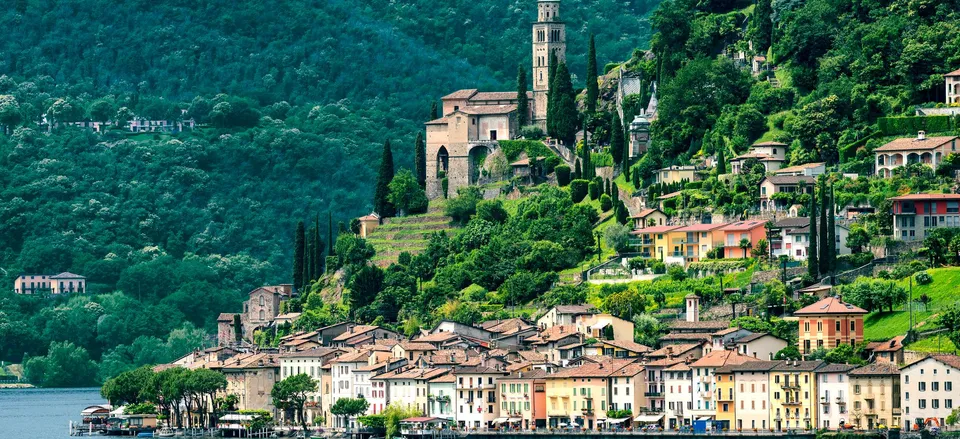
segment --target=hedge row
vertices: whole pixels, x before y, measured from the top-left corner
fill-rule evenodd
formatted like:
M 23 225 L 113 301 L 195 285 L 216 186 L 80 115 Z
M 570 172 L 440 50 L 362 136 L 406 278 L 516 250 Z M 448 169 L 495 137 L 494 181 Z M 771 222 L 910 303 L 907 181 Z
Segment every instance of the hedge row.
M 526 152 L 529 158 L 534 159 L 537 157 L 550 157 L 556 155 L 543 142 L 536 140 L 499 140 L 498 143 L 509 161 L 513 161 L 519 156 L 521 152 Z
M 923 130 L 931 133 L 951 131 L 955 125 L 953 118 L 949 116 L 912 116 L 910 117 L 880 117 L 877 122 L 880 132 L 887 136 L 915 134 L 919 131 Z

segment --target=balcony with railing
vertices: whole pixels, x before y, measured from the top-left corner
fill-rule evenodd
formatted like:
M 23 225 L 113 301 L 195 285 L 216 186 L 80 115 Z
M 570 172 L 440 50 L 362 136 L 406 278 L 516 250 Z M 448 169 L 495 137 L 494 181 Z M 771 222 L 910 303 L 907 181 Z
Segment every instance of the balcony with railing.
M 649 391 L 644 393 L 645 398 L 646 397 L 662 397 L 664 392 L 660 391 Z
M 803 404 L 800 400 L 791 398 L 786 398 L 782 403 L 782 405 L 787 406 L 798 406 Z

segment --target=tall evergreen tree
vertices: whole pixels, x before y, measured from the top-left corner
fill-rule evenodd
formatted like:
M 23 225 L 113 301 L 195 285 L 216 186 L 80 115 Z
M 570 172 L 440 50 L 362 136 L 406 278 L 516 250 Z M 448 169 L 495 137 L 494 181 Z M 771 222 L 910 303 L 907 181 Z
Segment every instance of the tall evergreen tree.
M 335 256 L 334 246 L 336 239 L 336 237 L 333 232 L 332 212 L 328 210 L 328 256 Z
M 375 190 L 374 209 L 382 218 L 386 218 L 394 216 L 395 212 L 394 206 L 388 201 L 387 197 L 389 193 L 389 184 L 392 180 L 394 176 L 394 166 L 390 142 L 388 139 L 384 144 Z
M 529 123 L 528 117 L 529 113 L 529 103 L 527 95 L 527 76 L 525 70 L 522 65 L 518 66 L 517 79 L 517 122 L 518 126 L 523 127 Z
M 555 108 L 553 112 L 554 122 L 555 136 L 569 147 L 573 147 L 577 131 L 579 126 L 578 121 L 578 114 L 575 101 L 574 91 L 569 71 L 565 63 L 561 62 L 557 68 L 556 79 L 550 93 L 555 95 L 554 100 Z
M 814 190 L 811 197 L 809 212 L 809 234 L 808 257 L 808 274 L 815 280 L 821 279 L 820 278 L 818 259 L 819 255 L 818 250 L 817 227 L 817 208 L 816 191 Z
M 418 132 L 415 143 L 415 159 L 416 175 L 417 181 L 421 188 L 425 189 L 426 177 L 426 149 L 422 131 Z
M 751 16 L 747 31 L 747 37 L 753 44 L 753 48 L 761 55 L 765 54 L 772 43 L 773 23 L 773 16 L 772 0 L 757 0 L 755 8 Z
M 617 111 L 612 111 L 611 135 L 610 152 L 613 157 L 615 166 L 619 166 L 623 164 L 624 148 L 624 133 L 622 124 L 619 115 Z
M 438 118 L 439 118 L 437 102 L 432 102 L 430 112 L 430 120 L 434 120 Z
M 829 250 L 828 252 L 830 264 L 829 262 L 830 271 L 836 271 L 837 267 L 836 257 L 837 258 L 836 226 L 835 209 L 836 203 L 834 189 L 834 183 L 830 182 L 830 199 L 828 215 L 828 238 Z
M 297 225 L 295 237 L 294 251 L 293 278 L 294 290 L 298 292 L 300 291 L 304 284 L 303 276 L 304 254 L 305 228 L 303 221 L 299 221 Z
M 314 276 L 319 279 L 324 272 L 324 261 L 325 263 L 324 255 L 325 245 L 320 235 L 319 214 L 315 215 L 315 226 L 313 227 L 315 247 L 312 261 L 314 266 L 313 271 Z
M 596 53 L 594 40 L 594 36 L 591 32 L 589 42 L 588 59 L 586 81 L 586 104 L 587 114 L 592 114 L 596 111 L 596 107 L 599 93 L 598 86 L 598 79 Z
M 581 162 L 579 158 L 578 157 L 575 161 L 574 175 L 574 179 L 582 179 L 583 177 L 582 171 Z
M 722 146 L 718 148 L 717 157 L 717 163 L 716 167 L 717 169 L 718 175 L 726 174 L 726 166 L 724 154 L 724 149 L 726 149 Z
M 825 182 L 825 177 L 821 175 L 819 181 L 819 197 L 820 201 L 819 212 L 820 216 L 819 223 L 819 232 L 818 236 L 820 240 L 818 248 L 819 252 L 819 267 L 821 275 L 825 275 L 830 271 L 829 260 L 829 245 L 827 241 L 828 237 L 827 210 L 827 194 Z
M 556 75 L 558 60 L 555 52 L 551 51 L 549 58 L 550 60 L 548 68 L 548 88 L 547 99 L 546 126 L 548 135 L 552 137 L 557 137 L 555 125 L 556 123 L 555 117 L 556 105 L 555 101 L 558 94 L 554 93 L 556 81 Z
M 305 285 L 315 279 L 313 271 L 314 265 L 313 260 L 315 252 L 314 232 L 311 228 L 308 232 L 305 241 L 303 279 Z
M 622 173 L 624 174 L 625 182 L 631 182 L 631 172 L 630 147 L 630 143 L 625 130 L 624 137 L 625 142 L 623 150 L 623 156 L 621 162 Z
M 591 150 L 585 142 L 581 151 L 581 166 L 582 178 L 589 180 L 595 178 L 595 168 L 592 162 L 592 157 Z

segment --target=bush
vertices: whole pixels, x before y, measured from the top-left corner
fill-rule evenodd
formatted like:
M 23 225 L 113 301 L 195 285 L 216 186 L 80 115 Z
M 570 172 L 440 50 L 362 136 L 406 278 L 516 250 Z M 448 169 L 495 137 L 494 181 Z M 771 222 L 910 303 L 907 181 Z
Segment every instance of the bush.
M 538 140 L 499 140 L 498 143 L 501 149 L 509 161 L 515 161 L 521 152 L 526 152 L 527 156 L 533 161 L 537 157 L 547 157 L 555 155 L 544 143 Z
M 843 264 L 847 267 L 851 268 L 856 268 L 861 267 L 871 262 L 874 258 L 873 254 L 869 252 L 861 252 L 847 255 L 842 255 L 837 258 L 839 263 Z
M 588 193 L 591 200 L 598 200 L 600 193 L 600 188 L 596 181 L 590 181 L 588 184 Z
M 538 126 L 534 125 L 528 125 L 520 128 L 520 134 L 524 139 L 533 140 L 538 140 L 544 138 L 544 133 L 542 129 Z
M 923 262 L 918 260 L 914 260 L 909 262 L 897 264 L 890 273 L 890 279 L 903 279 L 914 274 L 914 273 L 925 270 L 929 267 Z
M 612 204 L 612 200 L 609 195 L 603 193 L 600 197 L 600 207 L 603 212 L 607 212 L 608 211 L 613 207 Z
M 922 271 L 915 274 L 914 278 L 919 285 L 926 285 L 932 283 L 933 279 L 929 273 L 925 271 Z
M 567 186 L 570 182 L 571 169 L 568 165 L 562 164 L 563 165 L 556 166 L 554 170 L 556 174 L 558 185 L 562 187 Z
M 687 274 L 682 265 L 680 264 L 671 264 L 668 269 L 668 273 L 671 279 L 679 282 L 684 280 L 687 278 Z
M 458 196 L 448 201 L 445 210 L 445 214 L 453 218 L 455 222 L 466 223 L 472 215 L 476 214 L 477 204 L 482 198 L 478 187 L 470 186 L 458 189 Z
M 589 181 L 581 179 L 573 180 L 570 184 L 570 188 L 571 198 L 574 203 L 580 203 L 586 197 L 588 189 Z
M 666 273 L 666 265 L 661 261 L 655 261 L 650 265 L 655 275 L 656 274 L 662 274 Z
M 550 156 L 545 159 L 544 164 L 544 172 L 547 174 L 551 173 L 560 165 L 561 161 L 559 157 L 555 156 Z

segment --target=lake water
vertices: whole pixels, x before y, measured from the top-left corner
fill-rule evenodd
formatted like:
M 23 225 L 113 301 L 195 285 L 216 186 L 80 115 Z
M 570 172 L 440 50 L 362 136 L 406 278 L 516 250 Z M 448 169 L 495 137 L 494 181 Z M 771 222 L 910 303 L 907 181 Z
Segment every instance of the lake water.
M 99 394 L 99 388 L 82 388 L 80 389 L 0 389 L 0 439 L 50 439 L 69 438 L 68 431 L 69 421 L 80 421 L 80 411 L 91 405 L 107 403 Z

